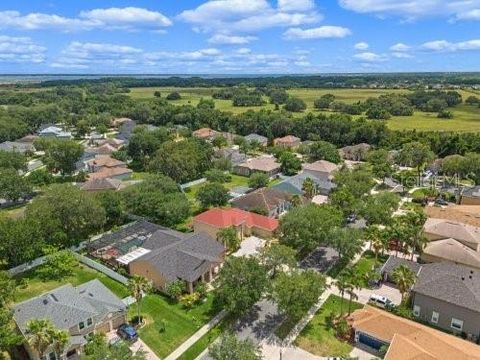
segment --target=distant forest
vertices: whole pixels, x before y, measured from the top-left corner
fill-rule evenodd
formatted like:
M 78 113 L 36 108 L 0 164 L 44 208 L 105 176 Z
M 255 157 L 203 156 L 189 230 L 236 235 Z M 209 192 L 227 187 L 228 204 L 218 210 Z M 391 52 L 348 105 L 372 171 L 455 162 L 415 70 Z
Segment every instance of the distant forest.
M 251 87 L 304 88 L 341 88 L 364 87 L 409 88 L 431 86 L 480 86 L 480 73 L 394 73 L 390 74 L 342 74 L 314 75 L 303 76 L 299 75 L 260 77 L 235 77 L 213 78 L 191 77 L 148 78 L 124 77 L 107 77 L 96 79 L 52 80 L 44 81 L 32 86 L 47 87 L 62 85 L 73 85 L 113 83 L 120 87 L 200 87 L 227 87 L 243 85 Z

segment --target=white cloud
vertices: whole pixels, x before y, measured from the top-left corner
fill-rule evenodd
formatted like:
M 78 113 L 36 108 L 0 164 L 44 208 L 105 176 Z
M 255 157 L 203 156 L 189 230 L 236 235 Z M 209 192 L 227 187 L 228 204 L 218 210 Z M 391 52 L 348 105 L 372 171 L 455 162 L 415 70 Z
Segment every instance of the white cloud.
M 339 38 L 343 38 L 347 36 L 351 35 L 351 31 L 347 28 L 336 26 L 323 26 L 309 29 L 293 28 L 288 29 L 283 35 L 285 39 L 291 40 L 306 39 L 316 39 Z
M 365 42 L 360 42 L 356 44 L 355 43 L 354 48 L 357 50 L 367 50 L 369 48 L 369 44 Z
M 406 59 L 413 58 L 413 56 L 407 53 L 403 52 L 393 52 L 391 55 L 396 58 L 402 59 Z
M 238 45 L 247 44 L 251 42 L 252 41 L 257 40 L 257 38 L 253 36 L 238 36 L 222 34 L 217 34 L 208 39 L 209 44 L 210 43 L 217 44 L 229 44 Z
M 264 0 L 210 0 L 193 9 L 183 11 L 178 18 L 195 26 L 194 30 L 205 32 L 230 33 L 247 32 L 254 32 L 263 29 L 275 27 L 288 27 L 314 23 L 319 21 L 323 18 L 319 13 L 315 11 L 313 2 L 304 0 L 294 1 L 280 1 L 277 8 L 272 7 L 268 1 Z
M 278 8 L 283 11 L 306 11 L 311 10 L 315 8 L 315 4 L 313 0 L 278 0 Z
M 440 40 L 432 41 L 424 43 L 421 47 L 422 50 L 438 52 L 450 52 L 472 50 L 480 50 L 480 39 L 467 40 L 469 41 L 459 42 L 455 43 L 444 40 Z
M 396 52 L 406 52 L 410 50 L 411 48 L 410 46 L 403 43 L 398 43 L 390 47 L 390 50 Z
M 234 51 L 236 52 L 234 53 L 243 55 L 245 54 L 248 54 L 252 52 L 251 49 L 247 48 L 240 48 Z
M 132 30 L 139 28 L 146 28 L 157 29 L 171 25 L 173 23 L 166 17 L 158 12 L 151 11 L 141 8 L 131 7 L 121 8 L 95 9 L 81 12 L 79 17 L 68 18 L 54 14 L 34 13 L 29 13 L 24 15 L 17 11 L 0 11 L 0 28 L 4 28 L 24 30 L 57 30 L 66 32 L 77 31 L 87 31 L 97 29 L 116 30 L 114 29 Z
M 140 24 L 143 26 L 149 25 L 153 27 L 164 27 L 172 25 L 172 21 L 162 14 L 158 12 L 136 7 L 126 7 L 124 8 L 116 8 L 96 9 L 88 11 L 83 11 L 80 13 L 80 17 L 93 21 L 97 21 L 109 26 L 128 26 L 132 25 L 134 26 Z
M 480 0 L 460 0 L 456 1 L 436 0 L 338 0 L 339 4 L 346 9 L 361 13 L 371 13 L 381 15 L 399 15 L 408 19 L 413 19 L 430 16 L 443 16 L 452 17 L 457 20 L 480 20 Z
M 27 62 L 34 63 L 40 63 L 45 61 L 45 54 L 46 48 L 36 44 L 28 37 L 22 37 L 0 36 L 0 62 L 21 63 Z
M 371 52 L 361 52 L 363 53 L 356 54 L 355 53 L 354 58 L 360 60 L 364 62 L 382 62 L 387 60 L 387 58 L 385 55 L 381 55 Z

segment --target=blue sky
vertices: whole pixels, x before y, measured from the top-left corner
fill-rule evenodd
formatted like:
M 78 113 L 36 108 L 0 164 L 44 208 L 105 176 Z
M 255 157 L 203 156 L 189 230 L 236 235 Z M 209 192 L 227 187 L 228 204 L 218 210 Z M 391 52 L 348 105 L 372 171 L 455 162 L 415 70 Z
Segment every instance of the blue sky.
M 153 73 L 192 74 L 216 73 L 233 74 L 361 72 L 429 71 L 480 71 L 480 0 L 457 0 L 453 1 L 431 0 L 247 0 L 101 0 L 2 0 L 0 4 L 0 73 Z

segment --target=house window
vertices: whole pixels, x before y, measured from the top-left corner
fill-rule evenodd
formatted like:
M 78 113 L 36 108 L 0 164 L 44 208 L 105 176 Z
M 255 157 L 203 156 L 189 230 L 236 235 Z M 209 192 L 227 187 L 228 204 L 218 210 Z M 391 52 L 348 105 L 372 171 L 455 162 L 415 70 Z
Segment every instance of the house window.
M 80 322 L 78 326 L 80 330 L 81 330 L 85 328 L 85 323 L 84 322 Z
M 431 322 L 435 324 L 437 324 L 439 319 L 439 313 L 435 311 L 432 312 Z
M 420 316 L 420 308 L 421 310 L 420 306 L 416 305 L 414 305 L 413 310 L 413 312 L 414 316 L 418 316 L 416 317 Z
M 461 331 L 463 328 L 463 321 L 458 319 L 452 318 L 451 324 L 451 328 Z
M 88 318 L 87 321 L 87 326 L 91 326 L 93 323 L 93 322 L 92 318 Z

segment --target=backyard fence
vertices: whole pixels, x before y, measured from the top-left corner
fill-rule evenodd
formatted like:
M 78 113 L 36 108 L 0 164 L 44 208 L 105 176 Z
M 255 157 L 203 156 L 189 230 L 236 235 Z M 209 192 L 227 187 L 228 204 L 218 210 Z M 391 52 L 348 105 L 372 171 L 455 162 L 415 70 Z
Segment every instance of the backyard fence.
M 105 266 L 85 256 L 77 253 L 73 253 L 79 261 L 84 264 L 98 271 L 119 282 L 125 285 L 128 283 L 128 279 L 124 276 Z
M 30 270 L 39 266 L 43 264 L 46 258 L 46 256 L 42 256 L 31 261 L 20 265 L 16 267 L 9 269 L 8 272 L 11 276 L 15 276 Z
M 206 182 L 207 180 L 206 178 L 202 178 L 200 179 L 199 179 L 183 184 L 180 185 L 180 188 L 183 190 L 190 187 L 201 184 Z

